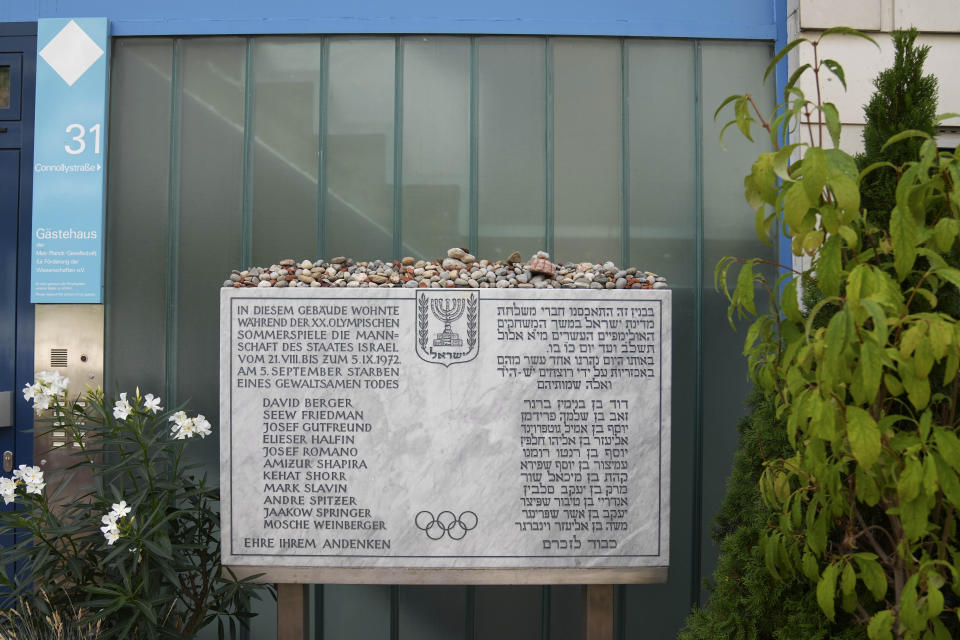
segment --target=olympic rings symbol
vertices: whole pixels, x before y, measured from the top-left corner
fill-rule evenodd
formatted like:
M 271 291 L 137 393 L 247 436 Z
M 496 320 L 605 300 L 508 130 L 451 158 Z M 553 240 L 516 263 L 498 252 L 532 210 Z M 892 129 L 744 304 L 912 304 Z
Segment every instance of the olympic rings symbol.
M 446 535 L 455 541 L 463 538 L 467 532 L 475 528 L 478 522 L 478 516 L 473 512 L 468 510 L 461 512 L 458 517 L 452 511 L 446 510 L 439 512 L 435 518 L 432 512 L 424 510 L 419 512 L 415 517 L 415 524 L 419 529 L 424 531 L 430 540 L 439 540 Z

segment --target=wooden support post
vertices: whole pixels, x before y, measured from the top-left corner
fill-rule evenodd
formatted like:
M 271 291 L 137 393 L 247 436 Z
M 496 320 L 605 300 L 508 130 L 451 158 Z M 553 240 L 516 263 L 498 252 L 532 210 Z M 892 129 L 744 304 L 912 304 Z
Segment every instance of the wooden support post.
M 308 600 L 309 586 L 304 584 L 277 584 L 277 640 L 308 640 L 309 634 L 309 611 Z
M 585 640 L 613 640 L 614 636 L 614 585 L 588 585 L 586 589 L 585 602 Z

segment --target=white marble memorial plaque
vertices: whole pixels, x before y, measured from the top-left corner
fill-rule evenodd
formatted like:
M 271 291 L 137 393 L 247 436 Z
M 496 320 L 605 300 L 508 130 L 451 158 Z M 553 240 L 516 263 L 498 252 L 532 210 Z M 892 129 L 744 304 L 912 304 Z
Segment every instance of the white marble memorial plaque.
M 671 296 L 667 290 L 302 288 L 221 290 L 221 446 L 222 544 L 224 565 L 257 570 L 282 582 L 617 582 L 665 580 L 668 555 L 670 448 Z M 498 578 L 482 580 L 477 569 L 494 570 Z M 524 578 L 512 570 L 542 572 Z

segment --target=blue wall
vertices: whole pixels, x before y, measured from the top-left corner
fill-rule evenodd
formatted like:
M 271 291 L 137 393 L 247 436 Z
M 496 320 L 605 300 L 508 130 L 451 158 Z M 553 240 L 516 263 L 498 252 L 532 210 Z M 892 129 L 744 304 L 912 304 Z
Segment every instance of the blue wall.
M 774 40 L 778 34 L 775 6 L 779 0 L 539 0 L 395 0 L 275 0 L 269 3 L 242 0 L 167 0 L 161 3 L 123 0 L 1 0 L 0 21 L 34 21 L 39 18 L 93 16 L 110 18 L 114 36 L 214 34 L 311 33 L 470 33 L 640 36 L 756 39 Z

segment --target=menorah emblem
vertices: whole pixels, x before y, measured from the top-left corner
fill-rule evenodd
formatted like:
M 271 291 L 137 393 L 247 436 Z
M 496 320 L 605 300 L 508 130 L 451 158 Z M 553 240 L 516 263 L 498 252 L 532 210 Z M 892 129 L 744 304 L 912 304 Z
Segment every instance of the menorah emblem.
M 478 354 L 479 322 L 479 292 L 437 291 L 417 291 L 416 296 L 416 306 L 417 314 L 415 335 L 418 354 L 424 361 L 447 365 L 473 360 Z
M 462 316 L 465 309 L 465 300 L 461 298 L 441 300 L 435 298 L 430 301 L 431 310 L 434 316 L 439 320 L 444 323 L 444 327 L 443 331 L 437 334 L 433 342 L 433 346 L 438 347 L 461 347 L 463 342 L 459 334 L 452 331 L 451 324 L 457 320 Z

